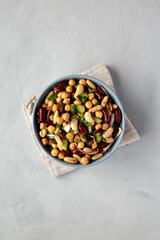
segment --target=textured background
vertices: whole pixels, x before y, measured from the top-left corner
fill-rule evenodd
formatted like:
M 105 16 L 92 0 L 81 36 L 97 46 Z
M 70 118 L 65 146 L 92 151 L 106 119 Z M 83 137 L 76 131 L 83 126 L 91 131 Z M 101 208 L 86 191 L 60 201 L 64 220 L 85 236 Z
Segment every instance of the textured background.
M 79 1 L 71 0 L 0 0 L 0 108 L 1 112 L 0 139 L 0 240 L 41 240 L 45 239 L 76 240 L 86 239 L 91 240 L 160 240 L 160 172 L 159 129 L 160 113 L 159 109 L 160 93 L 159 69 L 160 65 L 160 0 L 154 0 L 98 0 L 83 0 Z M 105 62 L 110 68 L 116 90 L 124 106 L 126 112 L 141 136 L 140 141 L 120 149 L 107 161 L 95 167 L 78 170 L 58 178 L 52 178 L 34 146 L 23 115 L 21 105 L 29 97 L 39 92 L 57 77 L 82 71 L 101 61 Z

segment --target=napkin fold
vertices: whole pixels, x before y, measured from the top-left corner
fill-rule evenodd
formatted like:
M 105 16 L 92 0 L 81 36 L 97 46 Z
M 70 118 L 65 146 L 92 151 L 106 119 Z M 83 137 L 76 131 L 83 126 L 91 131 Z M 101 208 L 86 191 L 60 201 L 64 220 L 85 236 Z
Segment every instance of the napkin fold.
M 32 114 L 34 106 L 40 94 L 38 94 L 32 97 L 33 98 L 28 99 L 26 103 L 22 104 L 22 106 L 25 118 L 37 149 L 45 163 L 52 176 L 59 176 L 69 172 L 75 170 L 76 168 L 66 166 L 57 162 L 52 159 L 47 155 L 45 153 L 40 147 L 35 137 L 33 132 L 32 121 Z M 104 82 L 105 83 L 115 92 L 115 91 L 112 79 L 110 73 L 108 69 L 104 64 L 103 62 L 100 63 L 85 71 L 78 74 L 82 74 L 92 76 Z M 126 115 L 126 127 L 124 135 L 119 147 L 132 143 L 140 139 L 140 137 L 128 118 Z

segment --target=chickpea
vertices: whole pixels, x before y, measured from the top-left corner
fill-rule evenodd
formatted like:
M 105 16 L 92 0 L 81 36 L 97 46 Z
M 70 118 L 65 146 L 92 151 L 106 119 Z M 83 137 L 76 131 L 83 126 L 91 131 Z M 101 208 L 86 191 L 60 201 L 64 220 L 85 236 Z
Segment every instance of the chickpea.
M 81 137 L 81 141 L 86 142 L 86 137 L 82 135 L 79 137 Z
M 51 107 L 53 104 L 54 103 L 53 100 L 49 100 L 48 105 L 48 107 Z
M 92 101 L 92 103 L 94 106 L 97 102 L 97 99 L 94 98 Z
M 84 142 L 82 141 L 78 143 L 78 148 L 83 149 L 84 147 Z
M 79 80 L 79 84 L 80 84 L 84 86 L 88 85 L 87 84 L 85 80 L 86 79 L 81 79 Z
M 103 115 L 102 111 L 96 111 L 95 113 L 96 117 L 101 118 L 102 118 Z
M 94 99 L 94 93 L 89 93 L 88 96 L 88 98 L 90 101 Z
M 68 98 L 68 93 L 64 91 L 64 92 L 61 93 L 61 98 L 63 99 Z
M 41 129 L 41 131 L 39 133 L 40 137 L 44 138 L 47 134 L 47 130 L 45 129 Z
M 54 143 L 52 143 L 51 147 L 52 145 L 52 148 L 56 149 L 54 148 L 59 148 L 56 146 L 58 145 Z
M 76 135 L 74 138 L 74 142 L 76 142 L 76 143 L 80 141 L 81 140 L 79 135 Z
M 65 105 L 65 111 L 71 111 L 71 105 Z
M 102 125 L 102 129 L 105 130 L 107 130 L 109 127 L 108 123 L 103 123 Z
M 95 129 L 98 130 L 96 129 L 102 128 L 102 125 L 103 124 L 99 123 L 95 125 Z
M 72 151 L 73 149 L 74 151 L 75 147 L 74 143 L 70 143 L 69 147 Z
M 113 109 L 117 109 L 119 107 L 115 104 L 113 104 L 112 107 Z
M 52 122 L 54 118 L 54 115 L 52 113 L 49 118 Z
M 67 98 L 63 100 L 63 103 L 66 104 L 70 104 L 70 98 Z
M 64 121 L 68 122 L 70 117 L 70 114 L 68 113 L 64 113 L 63 116 L 62 116 Z
M 51 154 L 53 156 L 58 156 L 59 152 L 59 150 L 57 149 L 52 149 Z
M 44 123 L 40 123 L 40 129 L 44 129 L 45 128 L 45 124 Z
M 64 159 L 65 155 L 63 152 L 59 152 L 58 157 L 60 159 Z
M 59 92 L 58 94 L 58 98 L 61 98 L 62 92 Z
M 73 140 L 74 136 L 75 135 L 71 132 L 70 132 L 66 134 L 66 138 L 69 140 Z
M 63 124 L 63 118 L 64 117 L 60 116 L 58 117 L 57 118 L 57 122 L 59 125 Z
M 69 81 L 69 85 L 72 86 L 73 86 L 77 83 L 76 82 L 74 79 L 70 79 Z
M 49 128 L 48 129 L 49 133 L 54 133 L 55 131 L 55 127 L 51 125 L 47 127 Z
M 56 99 L 57 103 L 59 103 L 63 100 L 61 99 L 63 98 L 59 97 Z
M 68 93 L 72 93 L 73 89 L 73 87 L 71 86 L 67 86 L 66 89 L 67 94 Z
M 52 142 L 51 139 L 49 139 L 48 144 L 48 145 L 52 146 Z
M 92 108 L 92 102 L 88 101 L 85 103 L 85 107 L 88 109 Z
M 54 112 L 58 110 L 58 105 L 56 104 L 54 104 L 52 108 L 53 113 Z
M 92 146 L 93 142 L 93 140 L 90 140 L 87 144 L 87 146 Z
M 45 103 L 43 103 L 42 106 L 42 108 L 47 108 L 47 104 Z
M 80 163 L 84 164 L 82 165 L 87 165 L 89 163 L 89 159 L 86 157 L 82 157 L 80 161 Z
M 80 105 L 82 102 L 81 103 L 80 99 L 76 99 L 74 102 L 75 105 Z
M 107 110 L 110 117 L 112 114 L 111 110 Z
M 106 108 L 107 110 L 111 108 L 110 107 L 109 104 L 106 104 Z
M 48 139 L 47 138 L 43 138 L 42 141 L 42 142 L 43 145 L 47 145 L 48 143 Z
M 96 149 L 97 147 L 97 143 L 92 143 L 91 147 L 92 145 L 92 149 Z

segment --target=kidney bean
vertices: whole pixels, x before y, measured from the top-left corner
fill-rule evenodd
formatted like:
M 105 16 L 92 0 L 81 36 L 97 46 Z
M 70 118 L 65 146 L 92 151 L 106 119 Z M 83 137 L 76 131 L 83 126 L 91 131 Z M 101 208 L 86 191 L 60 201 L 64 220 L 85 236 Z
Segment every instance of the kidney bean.
M 120 109 L 118 108 L 116 109 L 115 110 L 115 115 L 116 121 L 119 125 L 121 123 L 122 119 L 122 114 Z
M 71 96 L 73 102 L 75 100 L 74 97 L 75 92 L 72 92 L 72 98 Z
M 44 108 L 40 108 L 39 111 L 39 116 L 38 114 L 39 118 L 39 121 L 42 122 L 46 120 L 46 115 L 47 115 L 46 113 L 46 109 Z
M 78 155 L 82 154 L 78 149 L 74 149 L 72 152 L 74 153 L 72 154 L 78 154 Z
M 99 91 L 95 91 L 95 94 L 98 99 L 98 100 L 102 101 L 103 100 L 103 96 L 101 92 Z
M 63 129 L 59 130 L 62 132 L 59 132 L 60 136 L 60 138 L 64 139 L 66 135 L 65 131 Z
M 58 103 L 58 108 L 61 114 L 63 113 L 63 110 L 64 106 L 62 102 L 60 103 Z
M 103 150 L 103 147 L 104 149 L 107 145 L 108 144 L 102 141 L 98 144 L 97 150 L 100 152 L 104 151 Z
M 118 126 L 115 126 L 114 130 L 112 134 L 113 139 L 117 134 L 118 132 Z
M 103 87 L 99 85 L 97 88 L 98 92 L 99 91 L 105 92 L 103 90 Z
M 47 127 L 51 125 L 54 126 L 53 122 L 46 122 L 43 124 Z
M 55 91 L 59 93 L 60 92 L 63 90 L 66 84 L 65 80 L 64 82 L 63 80 L 62 82 L 58 84 L 55 88 Z
M 109 122 L 110 119 L 109 114 L 107 110 L 108 109 L 103 108 L 105 109 L 102 109 L 103 115 L 103 120 L 105 123 Z
M 83 136 L 84 134 L 84 136 L 88 134 L 88 132 L 85 126 L 81 123 L 79 123 L 79 131 L 80 131 Z
M 67 151 L 63 150 L 60 152 L 63 152 L 66 156 L 71 157 L 72 155 L 72 151 L 69 149 L 65 150 Z

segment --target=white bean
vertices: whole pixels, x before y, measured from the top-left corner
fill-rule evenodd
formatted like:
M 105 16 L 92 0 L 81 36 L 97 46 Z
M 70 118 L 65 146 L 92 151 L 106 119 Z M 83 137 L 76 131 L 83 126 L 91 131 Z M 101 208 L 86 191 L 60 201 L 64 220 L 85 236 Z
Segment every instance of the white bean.
M 55 135 L 55 139 L 58 145 L 62 147 L 63 145 L 63 143 L 61 139 L 58 135 Z
M 53 123 L 56 124 L 57 123 L 57 119 L 59 115 L 59 111 L 57 110 L 54 115 Z
M 89 80 L 85 81 L 87 82 L 88 86 L 92 88 L 92 89 L 96 89 L 96 85 L 91 81 Z
M 98 111 L 102 109 L 102 106 L 100 105 L 98 105 L 88 110 L 90 112 L 94 112 Z
M 46 105 L 49 101 L 49 99 L 48 98 L 52 96 L 54 92 L 52 90 L 47 96 L 45 99 L 45 101 Z
M 81 157 L 77 154 L 73 154 L 73 157 L 79 161 L 80 163 Z
M 103 138 L 108 138 L 113 132 L 113 128 L 111 127 L 109 127 L 103 134 Z
M 73 121 L 75 122 L 71 122 L 71 126 L 72 130 L 78 130 L 78 120 Z
M 104 108 L 106 105 L 108 100 L 108 96 L 105 96 L 102 101 L 101 104 L 102 107 Z
M 69 157 L 64 157 L 64 161 L 70 163 L 77 163 L 79 161 L 75 158 Z
M 82 94 L 84 91 L 84 86 L 80 84 L 77 86 L 77 87 L 76 91 L 74 95 L 74 98 L 77 98 L 77 96 Z
M 95 160 L 101 157 L 102 157 L 103 153 L 99 153 L 95 155 L 92 157 L 92 160 Z
M 86 121 L 88 121 L 88 122 L 92 124 L 90 125 L 94 125 L 95 122 L 90 112 L 86 112 L 84 116 Z

